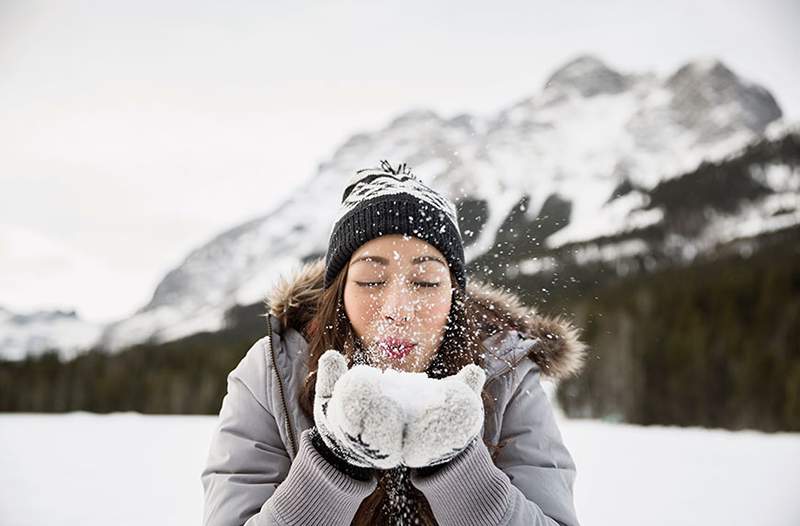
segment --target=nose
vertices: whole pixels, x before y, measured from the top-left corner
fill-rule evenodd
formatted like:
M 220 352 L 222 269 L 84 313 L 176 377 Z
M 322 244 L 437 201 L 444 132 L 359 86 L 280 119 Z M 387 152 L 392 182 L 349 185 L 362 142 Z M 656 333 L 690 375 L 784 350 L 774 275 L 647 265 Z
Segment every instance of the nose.
M 409 293 L 409 286 L 402 277 L 391 281 L 386 288 L 381 309 L 381 313 L 384 319 L 390 319 L 395 322 L 406 322 L 412 319 L 414 312 L 414 299 Z

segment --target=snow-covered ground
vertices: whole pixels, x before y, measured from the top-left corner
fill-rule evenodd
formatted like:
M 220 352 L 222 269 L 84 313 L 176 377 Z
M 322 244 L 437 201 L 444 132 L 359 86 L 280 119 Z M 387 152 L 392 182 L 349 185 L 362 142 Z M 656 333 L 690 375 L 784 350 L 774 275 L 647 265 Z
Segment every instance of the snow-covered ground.
M 188 416 L 144 416 L 130 412 L 105 416 L 77 413 L 62 415 L 0 415 L 0 523 L 4 526 L 59 525 L 191 525 L 201 523 L 202 491 L 199 479 L 215 418 Z M 642 427 L 587 420 L 561 420 L 561 432 L 577 463 L 576 504 L 582 525 L 651 525 L 795 526 L 800 523 L 800 433 L 731 432 L 693 428 Z

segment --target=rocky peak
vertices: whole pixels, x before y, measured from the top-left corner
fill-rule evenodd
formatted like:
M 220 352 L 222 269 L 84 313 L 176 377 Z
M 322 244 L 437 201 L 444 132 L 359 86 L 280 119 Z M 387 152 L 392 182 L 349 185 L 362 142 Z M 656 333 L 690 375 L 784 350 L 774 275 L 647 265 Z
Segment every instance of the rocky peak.
M 753 133 L 762 134 L 767 125 L 782 116 L 781 109 L 770 93 L 762 87 L 743 80 L 716 58 L 689 62 L 666 79 L 664 86 L 673 94 L 670 106 L 675 121 L 685 127 L 698 130 L 701 141 L 713 140 L 717 137 L 730 131 L 729 128 L 737 123 L 742 124 Z
M 618 93 L 627 89 L 630 83 L 627 77 L 615 71 L 609 67 L 601 60 L 591 55 L 582 55 L 570 61 L 555 72 L 545 84 L 545 90 L 568 91 L 577 91 L 582 97 L 590 97 L 601 94 L 611 94 Z
M 674 90 L 679 90 L 686 86 L 701 83 L 707 85 L 712 86 L 714 91 L 718 91 L 723 90 L 740 82 L 737 75 L 718 59 L 701 59 L 691 61 L 680 67 L 677 71 L 667 78 L 666 86 Z
M 430 124 L 432 123 L 439 124 L 442 120 L 434 111 L 421 109 L 417 109 L 406 112 L 397 117 L 389 124 L 388 128 L 402 128 L 410 126 L 415 126 L 423 124 Z

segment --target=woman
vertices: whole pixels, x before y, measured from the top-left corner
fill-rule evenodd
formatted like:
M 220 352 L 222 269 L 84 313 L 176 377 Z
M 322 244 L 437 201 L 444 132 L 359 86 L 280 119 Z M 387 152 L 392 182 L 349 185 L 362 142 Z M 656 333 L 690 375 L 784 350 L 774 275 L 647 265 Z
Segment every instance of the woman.
M 580 370 L 584 348 L 573 328 L 565 320 L 544 318 L 520 304 L 516 297 L 485 284 L 467 283 L 463 247 L 455 209 L 450 201 L 415 178 L 404 165 L 395 169 L 384 160 L 378 168 L 358 171 L 345 188 L 340 210 L 331 232 L 325 260 L 309 263 L 269 294 L 268 335 L 255 343 L 231 374 L 202 479 L 205 491 L 204 525 L 344 525 L 351 524 L 578 525 L 573 503 L 575 464 L 564 445 L 540 381 L 541 373 L 559 380 Z M 463 406 L 433 401 L 425 409 L 436 425 L 405 422 L 402 407 L 359 373 L 383 371 L 425 372 L 430 378 L 462 377 L 475 391 L 461 391 Z

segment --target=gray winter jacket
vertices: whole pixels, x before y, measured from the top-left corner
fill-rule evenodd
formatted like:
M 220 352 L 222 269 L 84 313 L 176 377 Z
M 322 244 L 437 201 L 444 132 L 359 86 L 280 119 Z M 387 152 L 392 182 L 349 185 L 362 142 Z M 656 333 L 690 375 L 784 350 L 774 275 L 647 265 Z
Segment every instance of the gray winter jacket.
M 308 309 L 322 288 L 322 261 L 304 267 L 270 294 L 267 336 L 256 341 L 228 378 L 228 386 L 201 479 L 205 491 L 204 526 L 349 525 L 363 500 L 376 488 L 376 480 L 363 481 L 348 476 L 326 461 L 310 443 L 309 432 L 314 422 L 301 411 L 297 397 L 307 373 L 307 344 L 299 329 L 308 320 Z M 567 321 L 542 317 L 519 303 L 517 298 L 486 285 L 469 283 L 469 301 L 480 312 L 486 350 L 486 387 L 495 402 L 485 415 L 483 436 L 493 444 L 505 443 L 493 461 L 485 444 L 478 440 L 433 475 L 421 476 L 412 470 L 411 482 L 426 496 L 439 525 L 578 525 L 572 497 L 576 470 L 573 460 L 563 443 L 549 401 L 540 384 L 540 374 L 559 379 L 576 373 L 581 367 L 584 347 Z

